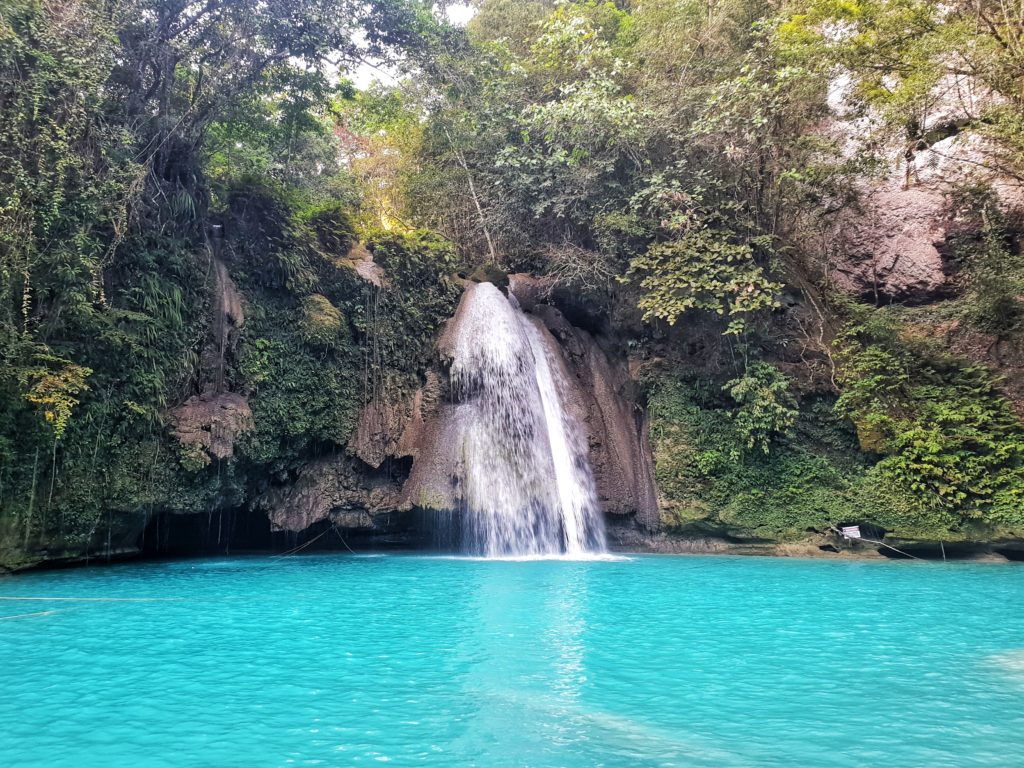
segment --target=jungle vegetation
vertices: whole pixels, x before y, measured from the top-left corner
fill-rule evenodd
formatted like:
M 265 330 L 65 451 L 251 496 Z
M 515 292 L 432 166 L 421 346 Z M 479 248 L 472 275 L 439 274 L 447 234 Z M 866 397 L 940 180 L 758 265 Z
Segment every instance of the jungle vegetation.
M 1024 180 L 1024 19 L 1021 4 L 997 0 L 479 0 L 466 28 L 446 24 L 443 5 L 415 0 L 6 0 L 0 10 L 0 561 L 103 549 L 111 516 L 158 510 L 200 511 L 247 502 L 259 477 L 287 477 L 304 459 L 345 446 L 360 409 L 371 397 L 415 388 L 431 363 L 433 337 L 458 300 L 454 273 L 479 268 L 543 273 L 584 319 L 641 363 L 667 524 L 682 528 L 712 519 L 775 540 L 863 516 L 905 535 L 945 540 L 1024 531 L 1024 427 L 997 369 L 950 353 L 921 330 L 937 320 L 928 311 L 843 294 L 830 277 L 830 252 L 822 237 L 832 213 L 855 202 L 857 183 L 891 162 L 892 139 L 910 152 L 967 129 L 985 138 L 989 161 L 1006 179 Z M 942 312 L 1002 343 L 1018 344 L 1024 324 L 1024 271 L 1015 219 L 987 189 L 964 189 L 958 201 L 964 234 L 954 243 L 961 272 Z M 248 397 L 254 421 L 229 462 L 184 450 L 171 433 L 168 411 L 209 386 L 220 262 L 244 298 L 246 322 L 234 347 L 220 350 L 218 386 Z M 974 114 L 935 133 L 936 88 L 950 78 L 968 78 L 989 95 Z M 852 153 L 820 127 L 828 120 L 830 83 L 847 82 L 846 107 L 866 121 Z M 350 248 L 365 245 L 391 277 L 385 288 L 369 286 L 352 268 Z M 392 74 L 361 90 L 347 75 L 368 60 Z

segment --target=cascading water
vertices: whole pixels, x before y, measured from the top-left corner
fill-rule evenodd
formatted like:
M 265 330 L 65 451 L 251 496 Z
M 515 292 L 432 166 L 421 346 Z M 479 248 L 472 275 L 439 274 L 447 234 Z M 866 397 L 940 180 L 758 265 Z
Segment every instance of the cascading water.
M 605 551 L 604 531 L 582 430 L 562 399 L 568 390 L 563 365 L 552 339 L 515 301 L 488 282 L 469 287 L 451 341 L 453 391 L 458 401 L 461 444 L 459 489 L 465 512 L 462 523 L 463 548 L 466 552 L 490 557 L 580 555 Z

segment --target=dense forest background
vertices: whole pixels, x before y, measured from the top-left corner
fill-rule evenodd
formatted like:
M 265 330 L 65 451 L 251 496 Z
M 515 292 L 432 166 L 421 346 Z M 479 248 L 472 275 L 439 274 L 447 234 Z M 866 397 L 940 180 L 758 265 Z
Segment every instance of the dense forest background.
M 112 552 L 138 535 L 152 515 L 242 508 L 322 454 L 346 449 L 365 405 L 414 391 L 435 364 L 434 340 L 458 301 L 460 277 L 500 280 L 509 271 L 541 275 L 548 299 L 626 359 L 647 412 L 665 528 L 785 541 L 850 520 L 866 520 L 906 538 L 948 541 L 1024 538 L 1024 258 L 1021 254 L 1020 188 L 1024 178 L 1024 6 L 1004 0 L 630 0 L 608 1 L 479 0 L 466 28 L 447 25 L 442 7 L 416 0 L 7 0 L 0 9 L 0 565 Z M 902 220 L 928 221 L 927 254 L 900 242 Z M 360 90 L 345 75 L 366 60 L 394 74 Z

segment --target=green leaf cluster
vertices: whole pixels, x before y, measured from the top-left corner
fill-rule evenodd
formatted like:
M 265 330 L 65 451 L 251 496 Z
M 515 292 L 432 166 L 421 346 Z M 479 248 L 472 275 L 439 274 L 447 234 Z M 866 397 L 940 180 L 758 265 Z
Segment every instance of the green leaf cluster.
M 902 328 L 883 311 L 861 312 L 837 340 L 840 394 L 836 410 L 855 424 L 862 449 L 882 456 L 874 472 L 915 499 L 921 508 L 949 511 L 959 521 L 978 519 L 997 525 L 1018 525 L 1024 518 L 1018 502 L 1024 492 L 1024 428 L 987 368 L 962 362 L 933 341 Z

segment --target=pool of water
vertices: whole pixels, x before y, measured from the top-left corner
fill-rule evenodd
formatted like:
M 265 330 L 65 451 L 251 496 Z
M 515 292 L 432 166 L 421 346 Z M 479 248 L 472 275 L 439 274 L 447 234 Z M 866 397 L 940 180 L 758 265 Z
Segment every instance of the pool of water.
M 643 557 L 597 562 L 498 562 L 406 556 L 310 556 L 152 563 L 29 574 L 0 581 L 0 596 L 74 600 L 0 600 L 0 758 L 2 766 L 275 766 L 294 765 L 579 766 L 1024 766 L 1024 566 L 979 564 L 837 562 L 725 557 Z

